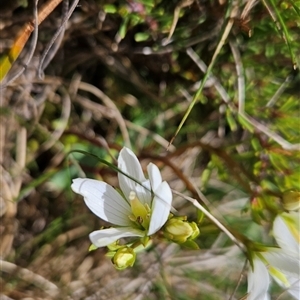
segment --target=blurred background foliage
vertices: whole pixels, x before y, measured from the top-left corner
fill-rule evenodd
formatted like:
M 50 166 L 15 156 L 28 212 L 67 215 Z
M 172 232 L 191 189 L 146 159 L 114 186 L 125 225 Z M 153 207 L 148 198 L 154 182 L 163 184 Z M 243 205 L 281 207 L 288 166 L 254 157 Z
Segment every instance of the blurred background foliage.
M 188 251 L 166 243 L 159 243 L 146 253 L 140 255 L 136 267 L 119 273 L 113 268 L 101 249 L 89 253 L 88 233 L 105 224 L 87 210 L 81 198 L 74 195 L 70 189 L 71 179 L 84 176 L 99 179 L 118 187 L 116 173 L 92 155 L 114 164 L 122 145 L 131 146 L 144 166 L 150 161 L 156 163 L 173 189 L 195 198 L 202 203 L 244 243 L 248 239 L 270 245 L 275 243 L 268 234 L 273 217 L 284 210 L 282 199 L 292 199 L 291 192 L 297 194 L 300 189 L 299 144 L 300 140 L 299 107 L 300 2 L 275 0 L 254 1 L 198 0 L 126 0 L 80 0 L 68 21 L 65 29 L 47 55 L 43 53 L 72 4 L 65 0 L 40 24 L 37 44 L 33 46 L 32 37 L 2 82 L 1 97 L 1 249 L 2 267 L 0 286 L 3 299 L 227 299 L 240 299 L 246 292 L 246 281 L 241 276 L 245 259 L 240 251 L 212 222 L 205 218 L 200 225 L 201 234 L 197 240 L 201 251 Z M 4 60 L 23 27 L 33 16 L 34 1 L 18 0 L 8 1 L 0 0 L 1 53 Z M 172 145 L 167 148 L 202 81 L 206 80 L 202 93 Z M 174 205 L 180 214 L 196 220 L 197 211 L 185 200 L 174 195 Z M 48 66 L 42 66 L 43 78 L 38 77 L 40 57 L 50 57 Z M 35 54 L 18 79 L 13 76 L 23 67 L 31 50 Z M 210 74 L 205 80 L 205 71 L 215 52 L 217 56 Z M 227 24 L 231 25 L 221 48 L 216 52 Z M 278 295 L 282 292 L 275 286 L 274 293 Z M 38 9 L 47 2 L 39 0 Z

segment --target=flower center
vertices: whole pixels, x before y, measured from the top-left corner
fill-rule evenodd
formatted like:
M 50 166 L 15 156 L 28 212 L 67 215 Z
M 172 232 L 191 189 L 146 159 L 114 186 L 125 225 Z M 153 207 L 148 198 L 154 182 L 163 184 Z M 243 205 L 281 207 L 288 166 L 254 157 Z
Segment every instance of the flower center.
M 130 219 L 135 222 L 138 226 L 143 228 L 144 230 L 148 230 L 150 221 L 150 208 L 146 205 L 142 204 L 134 191 L 131 191 L 129 195 L 130 204 L 131 206 L 132 216 L 129 216 Z

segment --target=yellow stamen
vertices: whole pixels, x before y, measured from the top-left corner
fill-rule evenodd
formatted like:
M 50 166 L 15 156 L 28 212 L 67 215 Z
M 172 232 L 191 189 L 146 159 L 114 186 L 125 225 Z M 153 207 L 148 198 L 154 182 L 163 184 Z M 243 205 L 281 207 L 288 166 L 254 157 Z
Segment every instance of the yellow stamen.
M 140 201 L 137 197 L 135 192 L 133 191 L 131 191 L 129 195 L 129 198 L 132 212 L 136 219 L 135 220 L 138 224 L 143 226 L 144 229 L 148 229 L 149 225 L 149 213 L 146 207 Z

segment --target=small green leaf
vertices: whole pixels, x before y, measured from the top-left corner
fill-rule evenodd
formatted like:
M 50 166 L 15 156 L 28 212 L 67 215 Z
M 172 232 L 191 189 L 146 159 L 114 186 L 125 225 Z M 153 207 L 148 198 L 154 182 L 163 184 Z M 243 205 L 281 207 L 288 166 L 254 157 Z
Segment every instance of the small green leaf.
M 198 225 L 201 224 L 204 219 L 205 215 L 202 211 L 198 210 L 197 211 L 197 223 Z
M 240 114 L 238 115 L 238 119 L 241 125 L 247 129 L 248 131 L 253 132 L 253 126 L 245 117 Z
M 91 244 L 88 250 L 90 253 L 90 251 L 94 251 L 95 250 L 99 248 L 97 247 L 93 244 Z
M 104 12 L 109 14 L 113 14 L 117 12 L 117 10 L 116 6 L 115 6 L 111 4 L 107 4 L 103 6 L 103 8 Z
M 146 41 L 150 36 L 148 33 L 142 32 L 138 32 L 140 33 L 136 33 L 134 37 L 135 41 L 138 42 Z
M 205 190 L 207 187 L 207 185 L 212 173 L 212 171 L 215 167 L 215 164 L 211 161 L 210 161 L 207 166 L 205 170 L 202 172 L 201 179 L 202 187 L 201 185 L 201 190 Z
M 272 164 L 278 171 L 283 172 L 285 171 L 283 170 L 287 170 L 289 169 L 289 165 L 287 160 L 283 158 L 285 157 L 276 153 L 271 153 L 269 156 L 269 158 Z
M 254 150 L 257 151 L 261 151 L 261 145 L 258 139 L 256 138 L 252 138 L 251 140 L 251 144 Z
M 121 40 L 124 39 L 125 35 L 126 37 L 127 30 L 127 26 L 129 19 L 127 18 L 125 18 L 119 29 L 119 32 L 118 33 Z
M 188 240 L 184 243 L 183 243 L 179 245 L 189 249 L 194 250 L 198 250 L 200 249 L 197 243 L 191 240 Z
M 229 109 L 227 109 L 226 112 L 226 116 L 227 122 L 231 130 L 232 132 L 233 130 L 233 132 L 237 130 L 237 125 L 236 121 L 234 117 Z

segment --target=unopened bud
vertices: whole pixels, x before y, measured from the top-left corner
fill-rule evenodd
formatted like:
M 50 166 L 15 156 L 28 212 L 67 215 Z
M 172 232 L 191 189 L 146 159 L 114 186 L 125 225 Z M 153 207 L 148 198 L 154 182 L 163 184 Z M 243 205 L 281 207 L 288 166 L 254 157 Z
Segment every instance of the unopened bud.
M 123 247 L 125 248 L 122 248 L 117 251 L 112 259 L 112 261 L 116 269 L 121 270 L 125 269 L 128 267 L 132 267 L 134 263 L 136 258 L 136 254 L 133 249 L 128 247 Z
M 186 221 L 186 218 L 180 217 L 174 217 L 170 219 L 169 219 L 164 227 L 164 234 L 166 238 L 176 243 L 180 244 L 184 243 L 188 240 L 192 240 L 196 238 L 199 234 L 200 232 L 198 227 L 196 223 L 194 222 L 190 222 Z
M 288 190 L 283 193 L 282 202 L 283 206 L 286 210 L 291 211 L 296 210 L 300 208 L 300 191 L 294 190 Z

